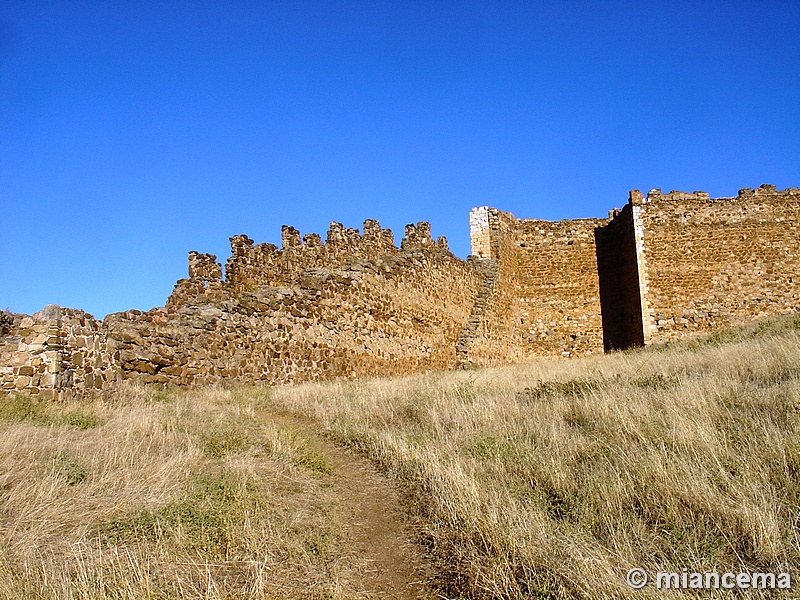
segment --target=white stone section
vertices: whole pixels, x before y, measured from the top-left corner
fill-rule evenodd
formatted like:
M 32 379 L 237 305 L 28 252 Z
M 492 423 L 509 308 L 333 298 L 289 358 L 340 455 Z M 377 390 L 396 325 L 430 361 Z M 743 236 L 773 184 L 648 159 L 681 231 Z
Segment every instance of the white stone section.
M 642 311 L 642 323 L 644 343 L 645 347 L 650 344 L 651 336 L 656 330 L 655 320 L 653 311 L 650 307 L 648 301 L 649 293 L 648 272 L 644 241 L 644 230 L 641 220 L 641 216 L 643 209 L 643 205 L 631 205 L 635 242 L 641 307 Z
M 489 214 L 490 208 L 487 206 L 473 208 L 470 212 L 470 226 L 471 254 L 483 258 L 491 258 L 491 239 L 489 223 Z

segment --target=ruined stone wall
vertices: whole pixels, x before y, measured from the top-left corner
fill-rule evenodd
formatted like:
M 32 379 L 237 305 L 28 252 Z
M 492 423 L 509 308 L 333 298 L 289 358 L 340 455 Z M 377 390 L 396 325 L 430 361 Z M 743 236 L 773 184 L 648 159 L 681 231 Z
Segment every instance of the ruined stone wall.
M 604 350 L 607 351 L 645 345 L 643 314 L 643 302 L 639 269 L 641 255 L 640 248 L 641 244 L 637 244 L 635 206 L 641 205 L 641 193 L 632 190 L 630 202 L 621 210 L 611 210 L 609 223 L 595 230 L 596 251 L 603 333 Z
M 227 382 L 287 383 L 323 378 L 397 375 L 456 366 L 455 345 L 473 307 L 482 278 L 473 267 L 449 253 L 444 237 L 433 242 L 427 222 L 408 226 L 400 248 L 393 246 L 391 233 L 368 220 L 363 236 L 333 223 L 326 244 L 313 235 L 301 240 L 296 229 L 284 227 L 283 249 L 257 244 L 245 236 L 234 236 L 225 279 L 214 255 L 190 252 L 187 278 L 179 281 L 164 308 L 111 314 L 102 323 L 80 311 L 52 306 L 32 317 L 10 316 L 2 322 L 2 388 L 62 399 L 111 389 L 116 382 L 132 379 L 146 383 L 200 385 Z
M 401 374 L 454 367 L 456 341 L 474 303 L 480 281 L 479 276 L 462 261 L 434 243 L 352 262 L 348 268 L 299 270 L 292 285 L 278 287 L 258 283 L 257 267 L 252 270 L 248 281 L 224 282 L 220 291 L 197 288 L 195 297 L 171 298 L 166 322 L 161 326 L 117 325 L 135 329 L 145 341 L 133 347 L 148 347 L 151 356 L 161 351 L 159 339 L 173 340 L 171 363 L 161 366 L 154 364 L 138 379 L 157 381 L 170 377 L 182 384 L 212 383 L 225 380 L 262 381 L 270 383 L 289 382 L 322 378 Z M 189 287 L 179 283 L 181 294 Z
M 49 305 L 33 316 L 11 315 L 4 337 L 0 339 L 0 379 L 3 391 L 19 391 L 41 396 L 47 399 L 68 399 L 74 396 L 83 396 L 105 387 L 118 379 L 109 359 L 107 341 L 101 323 L 85 312 L 74 309 L 62 309 L 54 305 Z
M 362 232 L 332 223 L 326 239 L 283 226 L 281 249 L 240 235 L 231 238 L 231 254 L 224 271 L 214 255 L 190 252 L 187 278 L 178 281 L 164 308 L 112 314 L 101 322 L 82 311 L 51 306 L 31 317 L 0 312 L 0 385 L 4 391 L 38 394 L 47 398 L 65 398 L 111 391 L 116 383 L 129 379 L 158 384 L 199 385 L 227 382 L 287 383 L 325 378 L 399 375 L 470 364 L 489 365 L 550 356 L 570 356 L 666 341 L 800 308 L 800 189 L 743 189 L 736 198 L 711 199 L 703 192 L 631 193 L 627 207 L 612 211 L 609 219 L 580 219 L 555 222 L 525 219 L 488 207 L 475 208 L 469 217 L 473 254 L 466 262 L 451 254 L 443 237 L 434 242 L 427 222 L 407 226 L 398 249 L 391 231 L 368 219 Z
M 650 342 L 656 343 L 744 323 L 760 317 L 800 310 L 800 188 L 777 191 L 774 186 L 764 185 L 757 189 L 742 189 L 737 197 L 712 199 L 704 192 L 687 193 L 651 191 L 639 209 L 648 282 L 647 297 L 651 314 L 649 318 Z
M 179 281 L 167 304 L 171 321 L 189 319 L 198 336 L 189 347 L 202 347 L 175 360 L 182 365 L 181 382 L 211 382 L 232 378 L 276 382 L 328 377 L 400 374 L 454 366 L 456 342 L 473 306 L 482 277 L 472 268 L 449 252 L 443 236 L 433 242 L 427 222 L 407 226 L 399 249 L 394 246 L 391 230 L 381 229 L 377 221 L 367 220 L 362 234 L 333 222 L 325 243 L 315 233 L 302 238 L 296 229 L 284 226 L 281 249 L 265 244 L 256 245 L 244 235 L 231 237 L 232 253 L 226 264 L 226 280 L 220 280 L 213 255 L 190 254 L 190 278 Z M 209 363 L 204 348 L 211 348 L 222 357 L 233 352 L 230 364 Z M 144 377 L 152 377 L 178 370 L 170 364 Z M 204 324 L 195 321 L 210 318 L 197 312 L 201 309 L 214 317 Z
M 583 219 L 553 222 L 533 219 L 517 220 L 513 215 L 492 209 L 476 209 L 471 216 L 473 254 L 487 253 L 498 262 L 497 278 L 487 305 L 485 322 L 473 345 L 474 362 L 485 364 L 547 356 L 570 356 L 590 353 L 602 349 L 603 340 L 594 233 L 595 229 L 607 221 L 599 219 Z M 488 221 L 488 228 L 480 228 Z
M 472 209 L 470 220 L 473 260 L 477 269 L 483 276 L 482 285 L 469 320 L 461 339 L 460 364 L 486 366 L 506 363 L 514 358 L 519 345 L 519 333 L 514 326 L 514 316 L 517 304 L 516 291 L 516 255 L 512 250 L 512 230 L 516 222 L 513 215 L 488 207 Z

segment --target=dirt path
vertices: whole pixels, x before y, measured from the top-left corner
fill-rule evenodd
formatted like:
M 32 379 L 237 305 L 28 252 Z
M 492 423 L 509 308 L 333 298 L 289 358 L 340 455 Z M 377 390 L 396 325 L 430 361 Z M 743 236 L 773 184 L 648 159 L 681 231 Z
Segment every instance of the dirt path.
M 353 543 L 352 551 L 368 565 L 359 584 L 367 598 L 399 600 L 430 600 L 442 598 L 428 586 L 433 571 L 425 559 L 422 549 L 413 542 L 405 522 L 398 492 L 367 459 L 348 449 L 337 445 L 322 435 L 319 426 L 309 419 L 286 413 L 271 413 L 270 417 L 278 425 L 301 433 L 308 445 L 328 460 L 336 473 L 333 483 L 334 489 L 344 501 L 349 536 Z

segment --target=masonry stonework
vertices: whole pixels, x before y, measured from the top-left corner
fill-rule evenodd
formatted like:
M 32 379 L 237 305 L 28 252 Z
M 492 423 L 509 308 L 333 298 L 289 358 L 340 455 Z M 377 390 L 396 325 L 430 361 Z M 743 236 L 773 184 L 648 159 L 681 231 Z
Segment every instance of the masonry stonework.
M 497 277 L 485 302 L 484 318 L 466 362 L 477 364 L 496 364 L 513 360 L 527 360 L 544 356 L 575 356 L 598 351 L 603 348 L 603 339 L 596 257 L 595 229 L 608 221 L 601 219 L 580 219 L 554 222 L 531 219 L 518 220 L 513 215 L 488 207 L 481 207 L 472 211 L 470 219 L 473 255 L 484 256 L 497 262 Z
M 648 343 L 669 341 L 691 334 L 738 325 L 761 317 L 800 310 L 800 188 L 777 191 L 774 186 L 765 185 L 755 189 L 742 189 L 736 197 L 711 199 L 705 192 L 684 193 L 675 191 L 665 194 L 653 189 L 638 208 L 641 222 L 643 256 L 647 272 L 646 293 L 649 314 L 643 314 Z
M 0 344 L 0 381 L 3 389 L 62 399 L 110 390 L 118 382 L 131 379 L 146 383 L 194 386 L 230 382 L 290 383 L 325 378 L 397 375 L 453 367 L 456 363 L 456 344 L 475 302 L 483 276 L 469 264 L 451 254 L 443 237 L 433 241 L 428 223 L 407 226 L 400 250 L 395 246 L 391 231 L 368 219 L 362 233 L 333 222 L 325 243 L 316 233 L 301 237 L 297 229 L 283 226 L 281 249 L 269 244 L 256 244 L 245 235 L 231 237 L 232 252 L 224 271 L 214 255 L 189 252 L 188 277 L 178 281 L 164 308 L 109 314 L 102 322 L 81 311 L 50 306 L 33 316 L 3 314 Z
M 639 201 L 641 194 L 631 193 L 631 201 L 621 210 L 613 210 L 610 215 L 610 221 L 606 226 L 595 228 L 598 277 L 604 345 L 606 351 L 645 345 L 644 326 L 642 316 L 644 311 L 640 283 L 642 276 L 639 267 L 642 256 L 640 249 L 640 237 L 636 233 L 636 217 L 632 201 Z
M 231 255 L 223 268 L 214 255 L 189 252 L 187 278 L 179 280 L 164 307 L 110 314 L 102 322 L 82 311 L 49 305 L 33 316 L 0 313 L 0 386 L 5 393 L 23 392 L 57 400 L 111 392 L 118 382 L 131 379 L 150 384 L 195 386 L 231 382 L 291 383 L 316 379 L 395 375 L 472 365 L 488 365 L 550 357 L 566 357 L 658 343 L 741 324 L 760 317 L 800 310 L 800 189 L 779 190 L 769 185 L 739 191 L 738 197 L 712 199 L 704 192 L 631 192 L 625 208 L 611 210 L 608 218 L 550 221 L 523 219 L 490 207 L 475 208 L 469 216 L 472 254 L 465 262 L 449 252 L 445 238 L 433 240 L 429 223 L 408 224 L 398 249 L 391 231 L 368 219 L 361 232 L 332 222 L 326 239 L 283 225 L 280 248 L 239 235 L 231 238 Z
M 9 315 L 6 333 L 0 340 L 0 385 L 5 392 L 24 391 L 49 399 L 64 399 L 91 394 L 106 387 L 115 379 L 108 351 L 105 332 L 101 323 L 83 311 L 48 305 L 45 309 L 31 316 L 21 315 Z

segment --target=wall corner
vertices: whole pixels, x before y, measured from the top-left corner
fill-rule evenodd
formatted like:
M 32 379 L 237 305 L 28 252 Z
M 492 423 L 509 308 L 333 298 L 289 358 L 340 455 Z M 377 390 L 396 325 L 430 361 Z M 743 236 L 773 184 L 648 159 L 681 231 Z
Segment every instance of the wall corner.
M 649 280 L 644 231 L 644 227 L 642 223 L 642 215 L 644 207 L 641 203 L 637 204 L 631 203 L 635 247 L 639 286 L 643 339 L 644 346 L 651 345 L 652 334 L 655 330 L 655 322 L 654 315 L 649 302 Z

